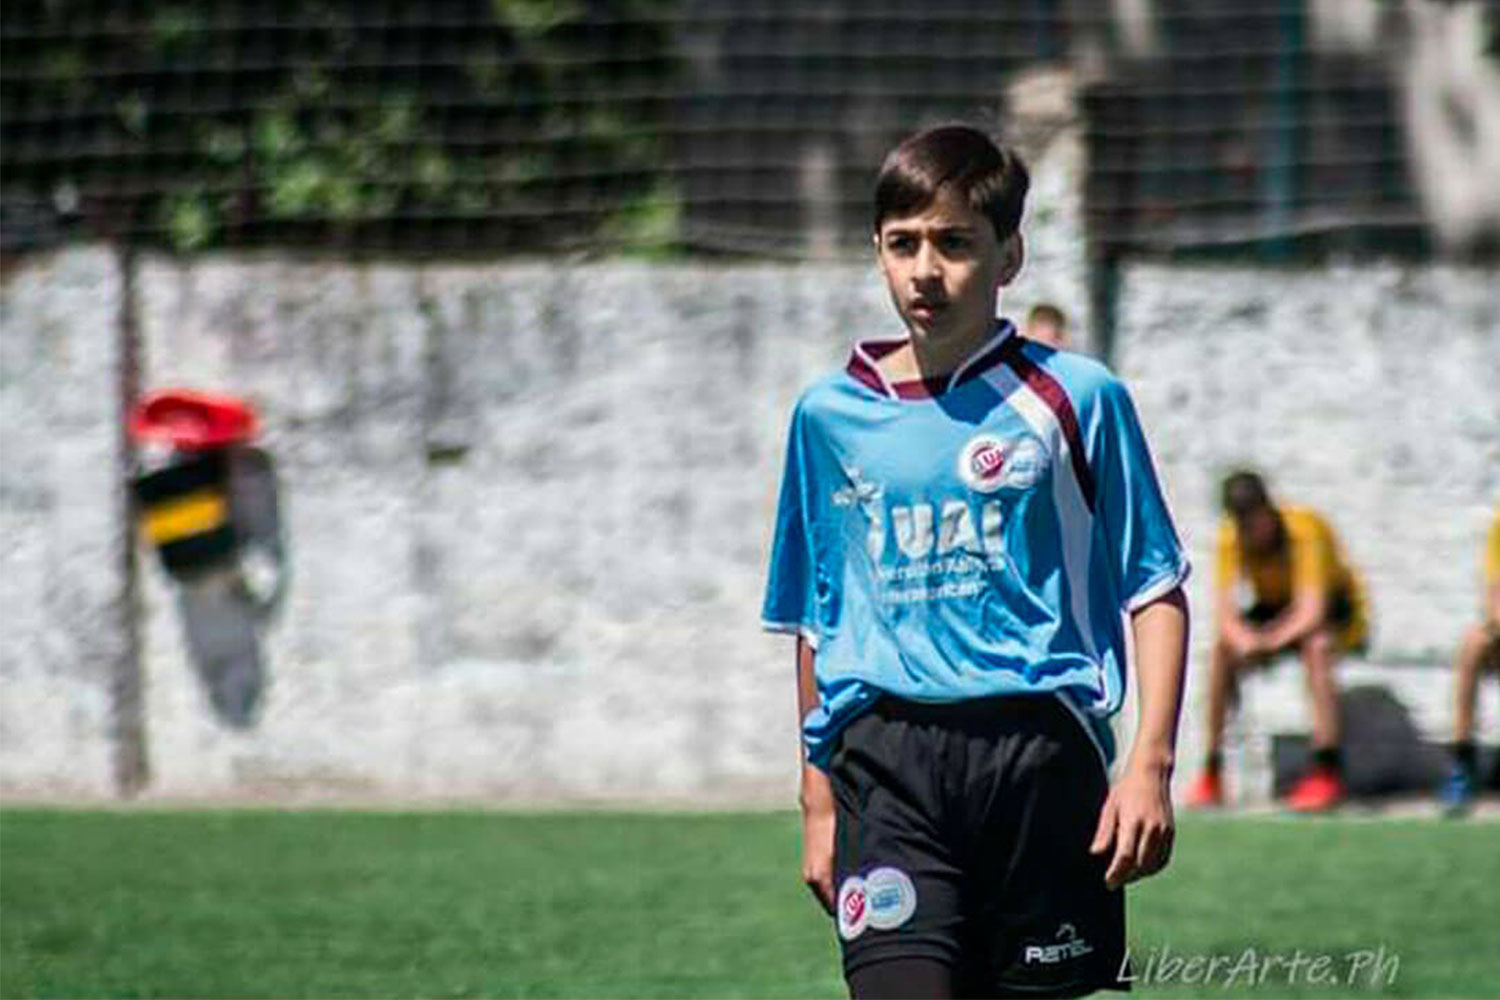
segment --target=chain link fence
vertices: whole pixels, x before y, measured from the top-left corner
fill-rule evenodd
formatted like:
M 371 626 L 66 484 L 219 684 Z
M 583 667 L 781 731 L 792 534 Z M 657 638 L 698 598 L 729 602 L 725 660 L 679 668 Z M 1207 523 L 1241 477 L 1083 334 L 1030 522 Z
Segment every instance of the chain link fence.
M 317 247 L 348 254 L 702 253 L 821 259 L 865 252 L 869 187 L 883 150 L 922 123 L 965 118 L 1014 138 L 1022 123 L 1006 95 L 1018 79 L 1040 71 L 1061 76 L 1086 150 L 1085 205 L 1090 245 L 1107 257 L 1143 253 L 1494 252 L 1500 215 L 1500 21 L 1496 0 L 944 0 L 932 3 L 681 0 L 215 0 L 172 3 L 89 0 L 12 0 L 1 8 L 0 232 L 10 253 L 86 236 L 189 251 L 226 247 Z

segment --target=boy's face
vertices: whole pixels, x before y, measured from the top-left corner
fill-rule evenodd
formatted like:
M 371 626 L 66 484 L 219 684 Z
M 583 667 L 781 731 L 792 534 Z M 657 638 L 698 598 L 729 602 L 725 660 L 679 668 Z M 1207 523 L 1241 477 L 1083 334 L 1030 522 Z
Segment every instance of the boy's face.
M 997 290 L 1012 279 L 1021 266 L 1020 236 L 1013 236 L 1001 245 L 989 220 L 945 188 L 931 204 L 913 216 L 885 218 L 875 238 L 880 265 L 895 305 L 914 340 L 942 342 L 985 336 L 994 322 Z

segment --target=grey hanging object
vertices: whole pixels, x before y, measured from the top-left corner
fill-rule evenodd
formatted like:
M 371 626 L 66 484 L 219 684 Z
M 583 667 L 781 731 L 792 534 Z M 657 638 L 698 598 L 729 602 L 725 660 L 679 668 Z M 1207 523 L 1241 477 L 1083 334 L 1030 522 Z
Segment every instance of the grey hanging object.
M 141 461 L 133 484 L 145 537 L 156 547 L 164 568 L 174 581 L 188 652 L 217 718 L 234 728 L 251 728 L 257 720 L 268 684 L 260 637 L 286 590 L 287 567 L 273 459 L 252 443 L 258 425 L 253 410 L 239 399 L 173 389 L 148 396 L 133 410 L 129 429 L 140 447 Z

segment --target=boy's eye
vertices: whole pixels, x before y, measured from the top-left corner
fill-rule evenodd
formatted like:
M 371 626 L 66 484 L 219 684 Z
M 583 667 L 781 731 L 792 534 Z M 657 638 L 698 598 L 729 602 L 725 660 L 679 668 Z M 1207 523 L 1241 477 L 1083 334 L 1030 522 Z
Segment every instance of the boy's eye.
M 909 236 L 902 235 L 889 237 L 886 242 L 887 248 L 893 252 L 902 253 L 910 252 L 914 248 L 916 243 L 915 239 Z
M 941 235 L 939 242 L 940 247 L 946 252 L 961 252 L 966 251 L 971 247 L 971 242 L 968 236 L 964 234 L 953 233 Z

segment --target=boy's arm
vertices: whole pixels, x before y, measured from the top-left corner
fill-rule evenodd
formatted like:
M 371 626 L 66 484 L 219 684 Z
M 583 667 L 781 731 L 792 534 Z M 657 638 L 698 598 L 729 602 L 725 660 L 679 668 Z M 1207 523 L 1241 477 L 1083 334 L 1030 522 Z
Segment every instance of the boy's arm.
M 819 702 L 814 670 L 814 649 L 803 637 L 797 636 L 797 680 L 798 724 L 801 766 L 801 789 L 799 797 L 802 814 L 803 840 L 803 880 L 823 907 L 831 914 L 834 908 L 833 859 L 835 824 L 835 810 L 831 784 L 827 774 L 807 761 L 805 743 L 800 736 L 802 722 Z
M 1101 813 L 1091 851 L 1099 855 L 1113 853 L 1104 879 L 1111 889 L 1162 870 L 1170 859 L 1175 830 L 1170 795 L 1187 648 L 1188 619 L 1186 599 L 1180 587 L 1134 612 L 1131 619 L 1137 669 L 1139 720 L 1135 738 L 1120 776 L 1111 789 Z

